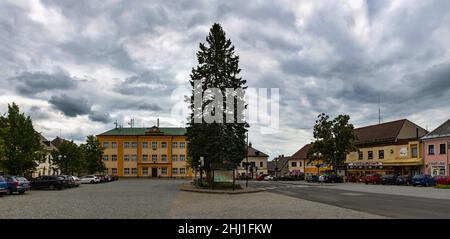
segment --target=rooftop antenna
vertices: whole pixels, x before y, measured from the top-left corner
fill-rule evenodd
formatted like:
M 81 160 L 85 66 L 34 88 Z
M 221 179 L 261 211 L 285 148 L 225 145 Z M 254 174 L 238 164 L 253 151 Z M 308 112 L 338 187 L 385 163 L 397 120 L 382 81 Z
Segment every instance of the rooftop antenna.
M 159 129 L 159 118 L 157 118 L 157 126 Z
M 379 124 L 381 124 L 381 114 L 380 99 L 380 95 L 378 95 L 378 114 Z
M 131 128 L 134 128 L 134 118 L 131 118 L 129 123 L 127 124 L 130 125 Z
M 115 129 L 119 128 L 118 127 L 118 122 L 119 121 L 115 120 L 114 125 L 115 125 Z

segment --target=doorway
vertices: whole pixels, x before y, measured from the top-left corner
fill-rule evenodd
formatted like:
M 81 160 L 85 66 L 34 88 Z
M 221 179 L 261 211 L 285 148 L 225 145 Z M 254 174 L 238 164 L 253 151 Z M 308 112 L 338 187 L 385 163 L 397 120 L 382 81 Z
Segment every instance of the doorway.
M 151 173 L 152 177 L 157 177 L 158 176 L 157 173 L 157 168 L 152 168 L 152 175 Z

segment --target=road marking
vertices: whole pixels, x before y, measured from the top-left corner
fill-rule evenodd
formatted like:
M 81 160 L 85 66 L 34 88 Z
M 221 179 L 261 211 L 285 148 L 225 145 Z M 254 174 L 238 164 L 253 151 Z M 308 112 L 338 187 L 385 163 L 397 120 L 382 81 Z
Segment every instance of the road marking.
M 365 194 L 357 193 L 341 193 L 341 195 L 350 196 L 361 196 Z

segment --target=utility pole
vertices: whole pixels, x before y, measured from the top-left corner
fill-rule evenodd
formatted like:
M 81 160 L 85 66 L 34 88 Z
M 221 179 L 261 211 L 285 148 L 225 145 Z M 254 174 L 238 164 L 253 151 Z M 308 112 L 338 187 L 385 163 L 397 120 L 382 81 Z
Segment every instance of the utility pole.
M 249 144 L 248 131 L 247 133 L 247 147 L 246 162 L 246 187 L 248 187 L 248 165 L 249 167 L 248 162 L 248 156 L 249 148 Z

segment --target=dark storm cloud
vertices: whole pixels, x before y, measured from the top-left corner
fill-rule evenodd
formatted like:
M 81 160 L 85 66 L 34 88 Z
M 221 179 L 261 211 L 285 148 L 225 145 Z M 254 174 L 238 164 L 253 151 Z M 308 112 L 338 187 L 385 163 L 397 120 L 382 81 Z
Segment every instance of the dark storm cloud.
M 89 114 L 89 119 L 96 122 L 107 123 L 111 122 L 111 115 L 110 117 L 109 113 L 104 113 L 97 111 L 91 111 Z
M 146 71 L 141 74 L 129 77 L 119 84 L 117 84 L 114 88 L 115 91 L 124 95 L 163 95 L 167 94 L 171 90 L 173 90 L 173 75 L 165 73 L 164 71 Z
M 79 115 L 85 115 L 90 113 L 91 111 L 91 106 L 86 99 L 81 98 L 79 98 L 83 96 L 69 96 L 65 94 L 62 94 L 58 96 L 52 96 L 49 102 L 54 108 L 60 111 L 65 115 L 71 117 L 75 117 Z
M 9 81 L 13 84 L 15 84 L 18 92 L 23 95 L 32 95 L 46 91 L 55 90 L 68 90 L 77 86 L 76 81 L 66 74 L 62 72 L 55 73 L 53 74 L 45 72 L 24 72 L 19 75 L 15 77 L 10 78 Z

